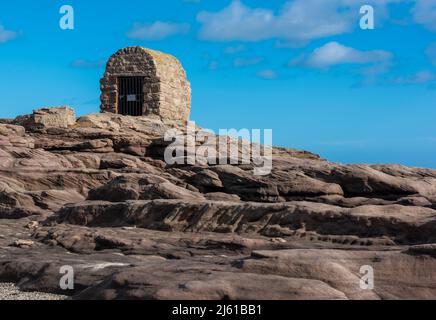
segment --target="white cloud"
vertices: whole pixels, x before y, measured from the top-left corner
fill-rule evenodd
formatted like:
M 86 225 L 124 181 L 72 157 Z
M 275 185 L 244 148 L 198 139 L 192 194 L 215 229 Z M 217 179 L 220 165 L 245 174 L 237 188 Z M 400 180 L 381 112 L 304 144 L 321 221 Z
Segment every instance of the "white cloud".
M 410 76 L 398 78 L 393 81 L 396 84 L 401 84 L 405 85 L 410 84 L 422 84 L 427 83 L 436 79 L 436 75 L 432 72 L 428 70 L 424 70 L 416 73 Z
M 200 33 L 201 39 L 214 40 L 261 40 L 271 36 L 271 30 L 269 30 L 274 20 L 274 16 L 272 11 L 263 9 L 252 9 L 244 5 L 238 1 L 234 1 L 230 5 L 219 12 L 214 13 L 204 12 L 200 12 L 197 17 L 198 21 L 203 24 Z
M 354 86 L 371 85 L 379 83 L 401 85 L 423 84 L 432 82 L 436 80 L 436 73 L 428 70 L 424 70 L 410 75 L 394 78 L 387 78 L 389 70 L 392 66 L 393 55 L 389 52 L 381 50 L 362 51 L 351 47 L 348 47 L 336 42 L 330 42 L 315 50 L 307 56 L 301 56 L 292 60 L 287 64 L 290 66 L 300 65 L 306 67 L 326 70 L 333 66 L 342 65 L 360 65 L 360 68 L 353 70 L 362 77 Z M 436 51 L 436 43 L 434 48 Z M 385 77 L 381 78 L 382 74 Z
M 262 63 L 265 59 L 266 58 L 260 57 L 253 57 L 251 58 L 238 58 L 233 61 L 233 65 L 236 67 L 250 66 L 255 65 Z
M 234 0 L 230 5 L 217 12 L 200 12 L 196 19 L 202 24 L 199 34 L 201 39 L 216 41 L 230 41 L 234 40 L 251 41 L 259 41 L 272 38 L 290 40 L 300 43 L 304 41 L 351 32 L 358 25 L 359 13 L 359 7 L 364 4 L 370 4 L 377 7 L 380 19 L 384 14 L 386 4 L 397 0 L 300 0 L 287 1 L 279 13 L 275 13 L 273 10 L 261 8 L 251 8 L 245 5 L 239 0 Z
M 147 40 L 159 40 L 175 35 L 185 34 L 189 32 L 190 28 L 190 25 L 186 23 L 178 23 L 164 22 L 159 21 L 149 24 L 144 24 L 136 23 L 133 27 L 127 34 L 128 37 L 132 39 Z
M 323 46 L 314 50 L 307 59 L 302 59 L 293 62 L 290 64 L 303 64 L 309 67 L 325 69 L 335 65 L 348 64 L 368 64 L 385 63 L 391 60 L 392 54 L 386 51 L 380 50 L 366 51 L 362 51 L 342 45 L 336 42 L 329 42 Z
M 18 34 L 17 33 L 17 32 L 5 29 L 6 28 L 2 25 L 0 25 L 0 43 L 5 43 L 16 38 Z
M 258 71 L 256 75 L 260 78 L 270 80 L 276 79 L 278 77 L 277 73 L 274 70 L 269 69 Z
M 393 56 L 390 52 L 379 50 L 362 51 L 351 47 L 348 47 L 336 42 L 330 42 L 316 49 L 308 55 L 302 55 L 288 62 L 288 66 L 300 66 L 323 70 L 327 70 L 332 67 L 340 65 L 348 65 L 352 66 L 351 73 L 359 75 L 360 80 L 352 86 L 358 87 L 365 85 L 373 85 L 379 83 L 381 74 L 386 74 L 390 69 L 392 65 Z
M 414 20 L 416 23 L 424 25 L 427 28 L 432 31 L 436 31 L 436 0 L 416 0 L 416 4 L 412 11 L 413 13 Z

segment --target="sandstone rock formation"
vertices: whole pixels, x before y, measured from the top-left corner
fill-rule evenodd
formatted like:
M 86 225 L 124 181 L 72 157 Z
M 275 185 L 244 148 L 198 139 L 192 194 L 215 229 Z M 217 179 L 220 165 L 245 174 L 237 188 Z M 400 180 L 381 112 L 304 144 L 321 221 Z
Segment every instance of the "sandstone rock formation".
M 75 124 L 76 120 L 75 114 L 73 109 L 63 106 L 65 107 L 44 108 L 35 110 L 32 115 L 21 116 L 16 118 L 14 122 L 25 127 L 30 128 L 30 127 L 37 128 L 67 128 Z
M 16 283 L 23 290 L 62 294 L 78 299 L 395 299 L 436 299 L 436 171 L 395 165 L 346 165 L 329 162 L 310 152 L 273 147 L 273 171 L 267 176 L 253 176 L 253 165 L 168 165 L 162 160 L 165 148 L 164 135 L 169 128 L 184 130 L 181 122 L 123 116 L 114 114 L 93 114 L 71 121 L 71 113 L 65 109 L 49 109 L 30 116 L 0 122 L 0 282 Z M 73 266 L 76 277 L 74 291 L 59 289 L 59 268 L 65 265 Z M 360 288 L 360 268 L 367 265 L 374 269 L 375 285 L 373 291 Z

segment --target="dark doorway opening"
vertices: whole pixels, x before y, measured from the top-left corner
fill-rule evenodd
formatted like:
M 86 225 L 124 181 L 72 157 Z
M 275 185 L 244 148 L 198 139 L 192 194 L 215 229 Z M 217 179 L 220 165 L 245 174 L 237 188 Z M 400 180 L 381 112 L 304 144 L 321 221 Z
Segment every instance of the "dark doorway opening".
M 139 116 L 143 116 L 144 94 L 143 89 L 144 81 L 144 77 L 118 77 L 118 113 L 124 115 Z

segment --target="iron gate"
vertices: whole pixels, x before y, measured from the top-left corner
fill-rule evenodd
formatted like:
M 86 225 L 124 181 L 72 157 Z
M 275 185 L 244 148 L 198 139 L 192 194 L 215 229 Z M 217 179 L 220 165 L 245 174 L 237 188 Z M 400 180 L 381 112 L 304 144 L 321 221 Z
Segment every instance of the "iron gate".
M 143 114 L 144 95 L 143 91 L 144 79 L 143 77 L 118 77 L 118 113 L 124 115 L 138 116 L 142 116 Z

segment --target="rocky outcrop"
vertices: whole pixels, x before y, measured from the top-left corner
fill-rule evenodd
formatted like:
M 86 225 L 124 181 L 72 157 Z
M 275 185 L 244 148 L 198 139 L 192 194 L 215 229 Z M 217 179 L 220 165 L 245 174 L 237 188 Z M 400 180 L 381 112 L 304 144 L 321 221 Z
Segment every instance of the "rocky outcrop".
M 60 107 L 44 108 L 35 110 L 31 115 L 20 116 L 15 119 L 14 123 L 21 125 L 31 130 L 49 128 L 67 128 L 75 124 L 76 120 L 75 113 L 73 109 L 63 106 L 65 107 Z
M 25 131 L 24 127 L 14 125 L 10 124 L 0 124 L 0 146 L 4 149 L 13 147 L 18 148 L 34 148 L 34 139 L 25 137 Z M 0 157 L 6 152 L 0 150 Z M 3 159 L 5 161 L 7 160 Z
M 90 200 L 102 200 L 114 202 L 133 200 L 171 199 L 190 200 L 198 200 L 205 199 L 201 193 L 192 191 L 184 187 L 178 186 L 175 184 L 160 176 L 145 174 L 143 175 L 133 174 L 120 176 L 112 180 L 107 184 L 96 189 L 90 190 L 88 198 Z M 173 178 L 174 181 L 182 184 L 184 183 Z
M 258 234 L 269 235 L 273 232 L 275 236 L 287 236 L 301 234 L 302 230 L 313 238 L 329 240 L 328 235 L 343 236 L 354 236 L 365 238 L 385 237 L 392 240 L 391 242 L 412 244 L 419 243 L 436 242 L 436 237 L 433 232 L 436 225 L 436 211 L 429 208 L 413 208 L 397 205 L 375 206 L 361 206 L 350 209 L 310 202 L 298 201 L 279 204 L 248 203 L 216 201 L 198 201 L 198 199 L 187 200 L 132 201 L 113 203 L 98 201 L 90 201 L 64 206 L 57 216 L 57 222 L 95 227 L 101 226 L 108 227 L 134 226 L 151 229 L 190 232 L 209 232 Z
M 281 148 L 272 148 L 272 173 L 262 176 L 253 175 L 253 165 L 208 164 L 198 161 L 191 165 L 168 165 L 163 157 L 169 142 L 162 139 L 169 128 L 186 132 L 182 122 L 161 120 L 144 117 L 139 118 L 110 114 L 92 114 L 77 119 L 66 109 L 49 109 L 36 112 L 32 116 L 0 121 L 0 281 L 18 283 L 21 289 L 56 293 L 80 299 L 365 299 L 436 298 L 436 253 L 436 171 L 395 165 L 351 165 L 332 163 L 310 152 Z M 64 265 L 74 266 L 77 276 L 75 290 L 67 293 L 59 288 L 59 268 Z M 360 289 L 360 268 L 365 265 L 374 268 L 375 286 L 373 290 Z

